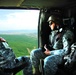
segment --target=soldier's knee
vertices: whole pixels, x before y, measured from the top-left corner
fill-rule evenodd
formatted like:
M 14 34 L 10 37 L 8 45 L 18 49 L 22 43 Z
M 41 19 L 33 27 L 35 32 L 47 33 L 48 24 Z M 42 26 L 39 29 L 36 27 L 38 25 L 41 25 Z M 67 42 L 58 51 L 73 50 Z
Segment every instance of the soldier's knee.
M 31 57 L 33 54 L 34 56 L 35 50 L 32 50 L 30 53 Z
M 45 58 L 44 61 L 44 66 L 45 66 L 51 62 L 49 61 L 51 61 L 49 56 Z
M 35 49 L 31 51 L 30 56 L 35 57 L 38 55 L 38 51 L 39 50 Z

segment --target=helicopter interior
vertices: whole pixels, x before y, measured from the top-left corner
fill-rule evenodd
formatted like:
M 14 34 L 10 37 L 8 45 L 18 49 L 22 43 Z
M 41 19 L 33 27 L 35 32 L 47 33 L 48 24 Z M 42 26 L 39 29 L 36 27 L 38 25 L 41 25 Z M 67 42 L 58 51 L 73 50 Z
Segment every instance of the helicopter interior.
M 74 34 L 76 34 L 76 0 L 0 0 L 0 9 L 27 9 L 36 10 L 40 10 L 39 18 L 38 25 L 38 47 L 40 47 L 44 46 L 44 44 L 48 42 L 49 36 L 47 35 L 49 35 L 51 30 L 50 29 L 48 25 L 48 21 L 47 23 L 48 17 L 52 14 L 56 14 L 62 17 L 63 17 L 63 23 L 66 25 L 70 25 L 67 27 L 71 27 L 74 28 Z

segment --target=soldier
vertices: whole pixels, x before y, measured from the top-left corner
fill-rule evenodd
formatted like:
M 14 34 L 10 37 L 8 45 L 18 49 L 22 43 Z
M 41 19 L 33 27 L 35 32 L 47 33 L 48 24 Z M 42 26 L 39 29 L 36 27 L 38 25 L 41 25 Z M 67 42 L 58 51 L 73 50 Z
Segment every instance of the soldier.
M 64 55 L 65 64 L 64 65 L 66 69 L 67 67 L 68 71 L 69 69 L 72 74 L 75 70 L 75 75 L 76 75 L 76 67 L 75 69 L 76 65 L 76 42 L 71 45 L 71 50 L 69 54 L 65 56 Z
M 62 59 L 64 55 L 67 55 L 69 53 L 70 47 L 73 42 L 73 38 L 74 36 L 72 32 L 66 27 L 62 25 L 62 18 L 59 17 L 55 15 L 51 15 L 48 20 L 49 24 L 49 26 L 51 29 L 52 30 L 50 36 L 49 37 L 51 45 L 48 46 L 50 46 L 49 50 L 46 43 L 44 46 L 45 51 L 43 53 L 42 48 L 36 49 L 37 50 L 32 50 L 31 54 L 29 55 L 31 55 L 30 58 L 33 65 L 35 69 L 35 75 L 40 75 L 39 66 L 40 62 L 39 64 L 40 59 L 44 59 L 44 67 L 43 65 L 44 69 L 44 75 L 55 75 L 58 69 L 58 65 L 62 63 L 63 59 Z
M 17 58 L 16 57 L 12 49 L 10 48 L 5 39 L 1 38 L 0 39 L 0 75 L 14 75 L 20 71 L 23 70 L 23 75 L 32 75 L 32 66 L 30 60 L 30 58 L 26 56 L 22 56 Z

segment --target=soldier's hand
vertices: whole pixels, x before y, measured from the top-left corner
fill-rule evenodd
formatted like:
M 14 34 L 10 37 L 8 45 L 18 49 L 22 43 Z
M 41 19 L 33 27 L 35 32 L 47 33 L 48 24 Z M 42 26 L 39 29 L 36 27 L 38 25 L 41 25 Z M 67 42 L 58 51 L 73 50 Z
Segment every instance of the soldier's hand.
M 45 50 L 49 50 L 50 51 L 47 47 L 45 43 L 44 48 Z
M 47 50 L 43 52 L 47 55 L 50 55 L 50 51 L 48 50 Z
M 43 52 L 47 55 L 50 55 L 50 50 L 48 49 L 47 48 L 45 43 L 44 47 L 45 51 Z

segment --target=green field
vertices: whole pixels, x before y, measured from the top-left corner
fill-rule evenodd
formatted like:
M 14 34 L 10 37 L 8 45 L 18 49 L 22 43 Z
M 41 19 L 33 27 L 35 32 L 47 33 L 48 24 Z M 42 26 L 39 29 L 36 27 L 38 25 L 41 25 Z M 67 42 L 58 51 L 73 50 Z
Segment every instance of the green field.
M 1 34 L 0 37 L 1 37 L 5 38 L 9 45 L 13 50 L 16 56 L 16 57 L 23 56 L 30 55 L 30 51 L 33 49 L 38 47 L 38 43 L 37 38 L 36 36 L 33 36 L 33 34 L 27 35 L 13 35 L 15 34 L 11 35 L 9 34 L 5 35 Z M 22 71 L 17 74 L 15 75 L 22 75 Z

